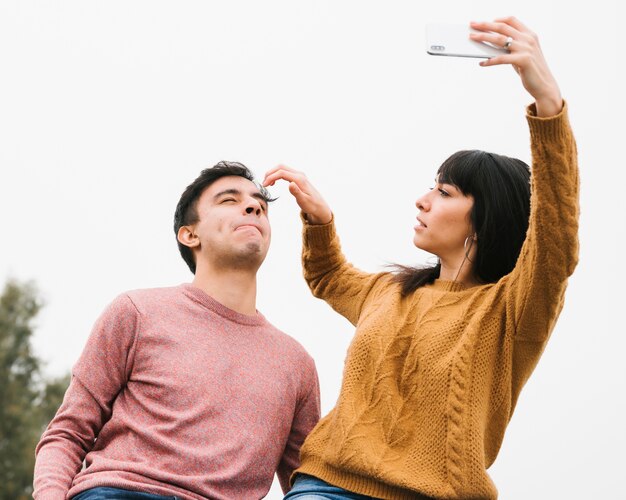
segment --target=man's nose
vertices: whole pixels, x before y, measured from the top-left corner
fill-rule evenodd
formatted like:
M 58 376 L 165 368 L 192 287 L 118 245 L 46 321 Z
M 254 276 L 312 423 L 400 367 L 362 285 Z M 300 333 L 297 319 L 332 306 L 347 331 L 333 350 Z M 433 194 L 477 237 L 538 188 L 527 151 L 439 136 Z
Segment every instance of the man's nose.
M 251 199 L 248 203 L 245 209 L 246 214 L 254 214 L 258 216 L 260 215 L 262 211 L 261 206 L 259 201 L 255 199 Z

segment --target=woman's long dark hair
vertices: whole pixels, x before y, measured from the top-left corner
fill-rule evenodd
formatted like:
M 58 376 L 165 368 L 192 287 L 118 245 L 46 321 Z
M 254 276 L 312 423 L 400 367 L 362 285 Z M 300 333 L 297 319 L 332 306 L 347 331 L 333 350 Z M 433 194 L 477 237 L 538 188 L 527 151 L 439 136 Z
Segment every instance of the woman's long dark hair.
M 464 195 L 472 195 L 474 202 L 470 217 L 477 236 L 477 249 L 473 264 L 474 275 L 483 283 L 492 283 L 511 272 L 515 265 L 527 233 L 530 211 L 530 167 L 521 160 L 476 150 L 458 151 L 450 157 L 439 167 L 437 174 L 439 182 L 455 185 Z M 439 277 L 441 266 L 438 264 L 432 267 L 418 268 L 399 265 L 395 266 L 396 272 L 394 279 L 402 285 L 402 294 L 406 295 L 423 286 L 432 282 Z

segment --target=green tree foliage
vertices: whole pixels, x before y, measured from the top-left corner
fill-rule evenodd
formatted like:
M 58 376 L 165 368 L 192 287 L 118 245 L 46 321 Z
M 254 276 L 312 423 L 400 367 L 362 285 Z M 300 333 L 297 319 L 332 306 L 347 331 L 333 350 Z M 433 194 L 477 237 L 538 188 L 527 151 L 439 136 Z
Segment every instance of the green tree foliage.
M 32 486 L 34 462 L 34 449 L 43 431 L 54 415 L 60 404 L 64 393 L 69 383 L 69 376 L 51 380 L 44 379 L 41 371 L 43 362 L 34 354 L 31 344 L 31 338 L 34 331 L 33 322 L 43 304 L 34 285 L 30 283 L 20 283 L 11 280 L 6 285 L 0 296 L 0 500 L 19 500 L 32 498 Z

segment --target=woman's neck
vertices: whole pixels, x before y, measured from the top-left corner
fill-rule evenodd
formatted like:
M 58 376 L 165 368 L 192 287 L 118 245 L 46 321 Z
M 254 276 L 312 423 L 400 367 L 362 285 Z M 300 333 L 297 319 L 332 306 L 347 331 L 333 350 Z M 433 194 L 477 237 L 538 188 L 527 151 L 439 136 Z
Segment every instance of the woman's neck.
M 446 281 L 450 281 L 462 284 L 467 288 L 479 285 L 481 283 L 474 273 L 474 266 L 467 256 L 463 256 L 460 262 L 457 260 L 452 262 L 441 260 L 441 267 L 439 279 Z

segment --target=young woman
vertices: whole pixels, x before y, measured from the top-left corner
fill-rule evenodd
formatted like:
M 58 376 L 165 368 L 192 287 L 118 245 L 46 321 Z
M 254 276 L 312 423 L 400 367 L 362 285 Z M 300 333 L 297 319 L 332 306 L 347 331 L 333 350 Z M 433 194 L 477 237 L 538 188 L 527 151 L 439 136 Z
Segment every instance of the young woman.
M 303 174 L 282 166 L 268 172 L 264 184 L 271 185 L 280 179 L 286 180 L 304 215 L 303 258 L 305 277 L 315 296 L 322 298 L 357 327 L 347 355 L 342 386 L 336 407 L 314 428 L 301 449 L 301 463 L 288 499 L 324 498 L 443 499 L 496 499 L 497 491 L 486 471 L 495 459 L 521 390 L 537 363 L 563 305 L 565 286 L 577 263 L 578 175 L 575 144 L 559 89 L 545 61 L 535 35 L 514 17 L 471 25 L 482 32 L 471 38 L 509 48 L 509 53 L 483 62 L 483 67 L 510 63 L 535 101 L 527 111 L 534 173 L 521 161 L 481 151 L 464 151 L 454 154 L 438 169 L 435 187 L 416 201 L 418 211 L 413 244 L 439 257 L 436 267 L 422 269 L 400 268 L 396 273 L 367 274 L 352 267 L 342 255 L 330 208 Z

